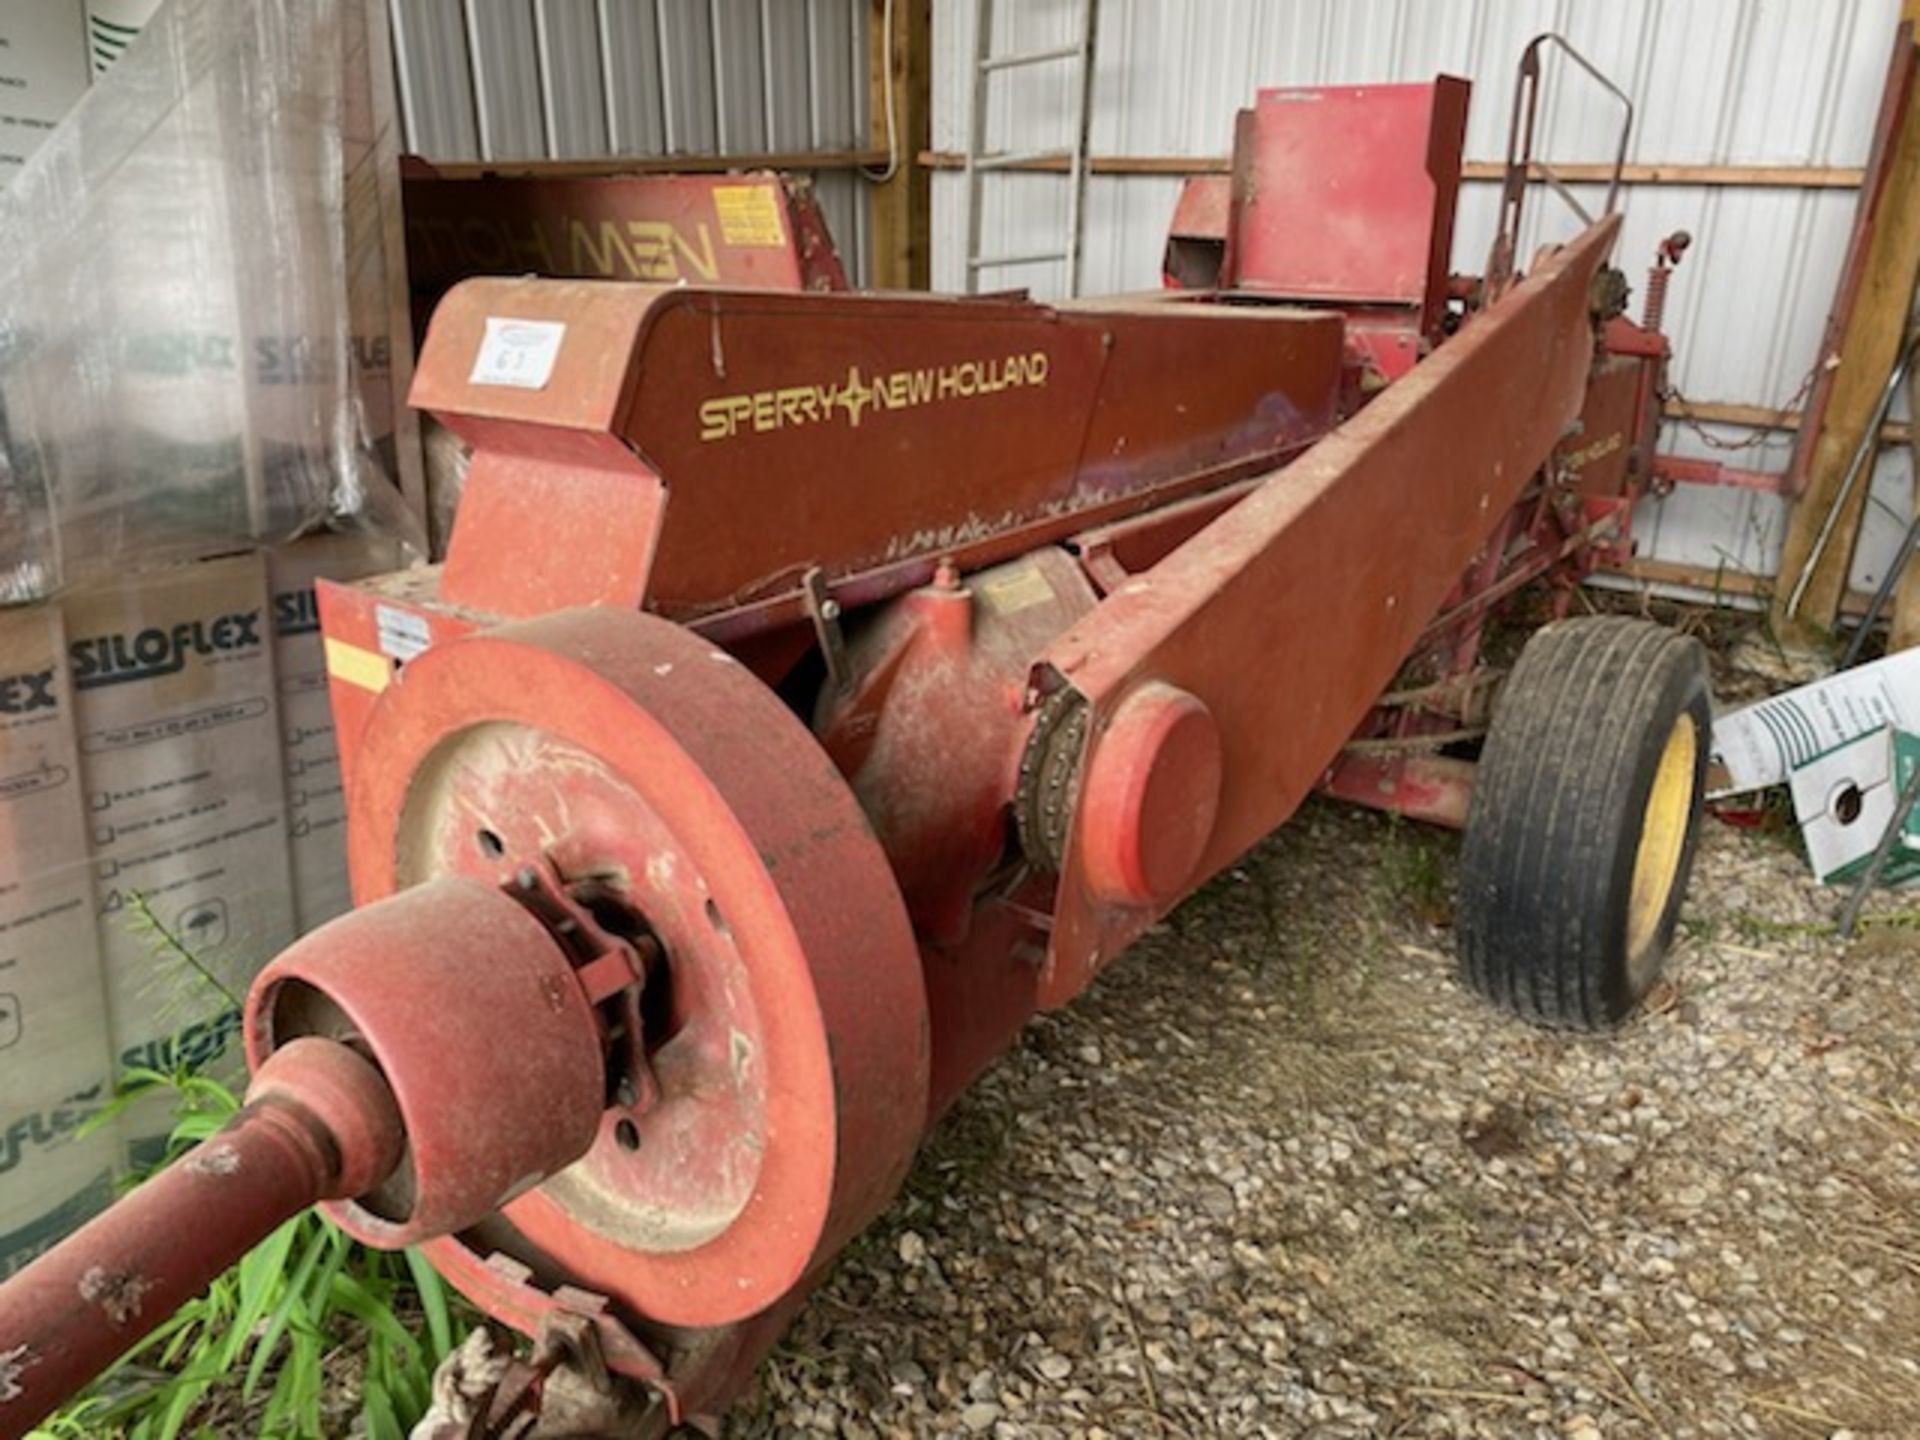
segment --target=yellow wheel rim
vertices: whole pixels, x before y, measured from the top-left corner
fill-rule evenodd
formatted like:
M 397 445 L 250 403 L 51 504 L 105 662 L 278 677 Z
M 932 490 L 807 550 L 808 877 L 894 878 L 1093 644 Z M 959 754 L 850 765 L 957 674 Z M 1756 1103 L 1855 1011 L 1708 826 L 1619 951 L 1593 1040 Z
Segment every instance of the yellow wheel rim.
M 1665 742 L 1643 814 L 1629 901 L 1628 962 L 1636 990 L 1646 971 L 1656 960 L 1653 943 L 1675 887 L 1692 813 L 1698 739 L 1692 716 L 1682 712 Z

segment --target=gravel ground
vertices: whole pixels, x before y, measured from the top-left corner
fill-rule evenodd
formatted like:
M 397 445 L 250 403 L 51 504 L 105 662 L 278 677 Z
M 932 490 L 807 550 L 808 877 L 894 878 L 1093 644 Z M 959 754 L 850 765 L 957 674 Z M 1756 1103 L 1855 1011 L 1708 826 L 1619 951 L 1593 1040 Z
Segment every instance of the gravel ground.
M 769 1365 L 735 1435 L 1130 1437 L 1275 1436 L 1920 1436 L 1920 908 L 1920 897 L 1881 895 L 1877 908 L 1911 923 L 1876 926 L 1850 947 L 1831 936 L 1839 895 L 1816 886 L 1782 836 L 1709 822 L 1677 953 L 1645 1013 L 1609 1038 L 1543 1034 L 1490 1011 L 1455 983 L 1444 913 L 1455 839 L 1385 818 L 1317 803 L 1125 955 L 1072 1010 L 1047 1018 L 943 1123 L 892 1213 L 845 1257 Z

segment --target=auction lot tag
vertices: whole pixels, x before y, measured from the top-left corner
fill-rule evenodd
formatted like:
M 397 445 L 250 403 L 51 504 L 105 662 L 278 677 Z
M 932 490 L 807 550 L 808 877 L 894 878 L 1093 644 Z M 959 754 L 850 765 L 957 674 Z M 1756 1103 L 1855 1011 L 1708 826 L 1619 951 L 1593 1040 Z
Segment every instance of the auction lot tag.
M 470 384 L 507 386 L 532 390 L 544 389 L 551 378 L 566 328 L 563 322 L 519 319 L 489 316 L 469 379 Z

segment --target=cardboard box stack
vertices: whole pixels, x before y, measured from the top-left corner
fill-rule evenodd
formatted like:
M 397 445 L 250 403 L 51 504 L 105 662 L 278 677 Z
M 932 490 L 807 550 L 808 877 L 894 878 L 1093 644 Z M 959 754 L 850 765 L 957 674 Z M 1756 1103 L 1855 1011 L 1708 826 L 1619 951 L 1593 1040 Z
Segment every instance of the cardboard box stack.
M 324 537 L 136 575 L 0 614 L 0 1277 L 10 1274 L 112 1198 L 115 1180 L 156 1160 L 173 1121 L 169 1102 L 158 1094 L 84 1136 L 78 1130 L 131 1074 L 190 1066 L 238 1080 L 242 1067 L 237 1001 L 260 966 L 298 934 L 347 908 L 343 805 L 313 592 L 316 574 L 345 577 L 392 568 L 392 544 L 344 537 Z M 189 950 L 203 973 L 173 951 L 169 936 Z
M 1793 769 L 1791 793 L 1811 866 L 1824 883 L 1857 881 L 1869 867 L 1872 855 L 1894 821 L 1899 799 L 1920 758 L 1920 737 L 1887 726 L 1851 739 Z M 1920 878 L 1920 810 L 1902 816 L 1898 835 L 1877 878 L 1881 884 L 1900 885 Z
M 129 1076 L 191 1067 L 238 1079 L 243 1070 L 237 1002 L 260 967 L 295 937 L 346 908 L 345 815 L 313 588 L 316 577 L 349 578 L 394 569 L 415 553 L 406 509 L 359 508 L 351 532 L 327 534 L 319 524 L 377 487 L 418 493 L 418 461 L 403 394 L 410 355 L 384 5 L 365 0 L 283 10 L 240 0 L 186 0 L 153 14 L 153 27 L 184 26 L 153 69 L 135 42 L 71 117 L 87 143 L 54 133 L 11 194 L 46 198 L 55 242 L 78 246 L 100 218 L 141 210 L 142 197 L 110 186 L 207 185 L 167 199 L 175 229 L 206 216 L 206 246 L 155 222 L 130 240 L 111 227 L 92 256 L 113 295 L 92 309 L 54 305 L 32 282 L 64 262 L 0 254 L 0 502 L 0 588 L 15 605 L 0 609 L 0 1279 L 12 1273 L 110 1201 L 118 1185 L 162 1153 L 174 1114 L 160 1094 L 89 1126 Z M 179 67 L 251 54 L 252 26 L 286 39 L 297 26 L 322 27 L 347 81 L 307 86 L 305 59 L 276 80 L 287 92 L 261 123 L 293 126 L 283 141 L 227 134 L 228 87 Z M 67 91 L 86 88 L 87 23 L 131 38 L 156 0 L 0 0 L 0 168 L 21 107 L 7 80 L 26 35 L 71 57 Z M 302 238 L 263 258 L 243 230 L 249 185 L 281 183 L 276 222 Z M 134 257 L 172 237 L 197 259 L 190 272 Z M 156 166 L 101 163 L 112 143 L 157 144 Z M 280 182 L 254 162 L 281 152 L 314 162 Z M 78 364 L 97 389 L 84 395 L 61 366 Z M 288 493 L 321 501 L 295 513 L 280 501 Z M 109 110 L 126 81 L 126 113 Z

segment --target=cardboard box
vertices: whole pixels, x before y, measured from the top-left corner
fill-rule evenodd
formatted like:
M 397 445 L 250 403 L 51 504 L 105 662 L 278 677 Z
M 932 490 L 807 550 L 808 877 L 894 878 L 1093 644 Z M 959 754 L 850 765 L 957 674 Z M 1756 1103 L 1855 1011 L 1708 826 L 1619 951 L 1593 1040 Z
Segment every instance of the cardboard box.
M 87 43 L 92 73 L 96 76 L 103 73 L 117 61 L 159 8 L 160 0 L 86 0 Z
M 254 553 L 157 572 L 78 592 L 63 601 L 98 914 L 100 955 L 116 1081 L 139 1068 L 168 1072 L 187 1066 L 236 1082 L 244 1073 L 238 1005 L 258 968 L 296 935 L 278 709 L 264 556 Z M 124 1112 L 120 1127 L 134 1166 L 155 1160 L 173 1120 L 171 1096 L 155 1095 Z M 172 953 L 156 926 L 190 950 L 207 973 L 203 976 Z
M 1710 799 L 1785 783 L 1793 771 L 1851 740 L 1891 726 L 1911 734 L 1920 733 L 1920 648 L 1903 651 L 1715 718 L 1707 790 Z
M 0 188 L 4 188 L 89 86 L 84 12 L 80 0 L 0 0 Z
M 0 612 L 0 1279 L 6 1276 L 109 1201 L 119 1156 L 112 1128 L 82 1138 L 78 1130 L 111 1096 L 112 1080 L 105 992 L 99 954 L 85 802 L 62 615 L 52 607 Z
M 1849 741 L 1796 768 L 1791 776 L 1791 793 L 1812 868 L 1827 883 L 1855 880 L 1864 870 L 1892 820 L 1900 792 L 1920 762 L 1920 737 L 1885 727 Z M 1906 817 L 1903 832 L 1879 877 L 1882 884 L 1899 884 L 1920 876 L 1920 811 Z
M 158 1160 L 174 1120 L 172 1096 L 155 1093 L 87 1137 L 77 1133 L 133 1069 L 201 1068 L 238 1082 L 243 1069 L 238 1002 L 260 967 L 297 935 L 348 908 L 344 805 L 313 587 L 317 575 L 352 578 L 397 564 L 395 544 L 361 536 L 327 536 L 131 577 L 41 605 L 0 611 L 0 1276 L 10 1273 L 111 1200 L 115 1179 Z M 142 906 L 218 978 L 203 980 L 142 918 Z
M 397 569 L 404 560 L 397 542 L 379 536 L 319 536 L 267 551 L 273 610 L 274 657 L 279 704 L 295 918 L 299 933 L 306 933 L 352 907 L 346 860 L 346 804 L 315 591 L 317 578 L 348 580 Z

